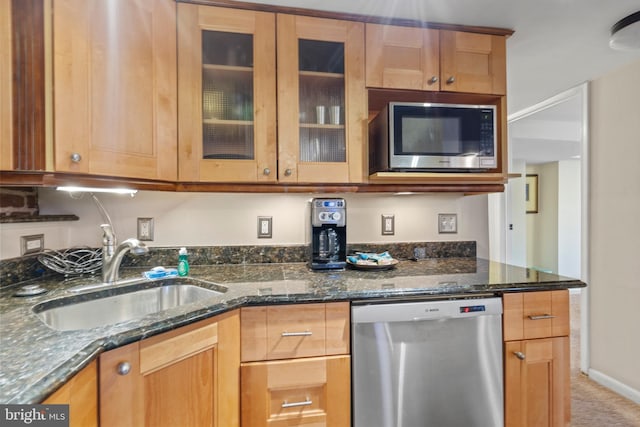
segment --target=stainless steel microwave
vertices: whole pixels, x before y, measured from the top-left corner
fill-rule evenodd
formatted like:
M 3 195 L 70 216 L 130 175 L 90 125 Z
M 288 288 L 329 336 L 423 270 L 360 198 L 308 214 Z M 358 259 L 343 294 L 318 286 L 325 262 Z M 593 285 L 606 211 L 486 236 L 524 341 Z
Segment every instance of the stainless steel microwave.
M 430 103 L 410 103 L 392 102 L 387 104 L 369 124 L 370 160 L 370 172 L 393 171 L 468 171 L 493 169 L 497 167 L 497 138 L 496 105 L 477 105 Z

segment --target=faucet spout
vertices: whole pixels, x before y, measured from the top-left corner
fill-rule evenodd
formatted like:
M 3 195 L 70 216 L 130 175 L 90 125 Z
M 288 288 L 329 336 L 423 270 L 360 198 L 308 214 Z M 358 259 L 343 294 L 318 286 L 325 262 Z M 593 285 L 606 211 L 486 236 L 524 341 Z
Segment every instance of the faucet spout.
M 141 242 L 138 239 L 132 238 L 127 239 L 116 246 L 117 242 L 111 226 L 107 224 L 100 225 L 104 230 L 103 241 L 102 264 L 102 279 L 103 283 L 113 284 L 118 280 L 119 268 L 123 258 L 128 251 L 135 255 L 143 254 L 148 252 L 148 248 Z

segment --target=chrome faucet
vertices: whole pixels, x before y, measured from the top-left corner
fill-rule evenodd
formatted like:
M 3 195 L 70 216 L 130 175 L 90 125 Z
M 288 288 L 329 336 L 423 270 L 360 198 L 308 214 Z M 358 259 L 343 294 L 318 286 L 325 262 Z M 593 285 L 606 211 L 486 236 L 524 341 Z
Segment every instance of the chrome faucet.
M 148 252 L 148 248 L 141 242 L 138 239 L 132 238 L 127 239 L 118 245 L 113 228 L 110 224 L 102 224 L 103 234 L 102 263 L 102 279 L 103 283 L 112 284 L 118 280 L 119 268 L 122 260 L 127 251 L 131 251 L 132 254 L 137 255 L 143 254 Z

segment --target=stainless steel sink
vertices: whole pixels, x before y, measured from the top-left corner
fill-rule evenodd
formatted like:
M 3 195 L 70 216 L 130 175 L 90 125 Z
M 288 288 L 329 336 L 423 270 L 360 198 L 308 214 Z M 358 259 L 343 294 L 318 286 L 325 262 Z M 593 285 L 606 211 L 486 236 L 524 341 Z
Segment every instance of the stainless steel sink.
M 142 317 L 223 294 L 227 288 L 217 285 L 214 290 L 190 284 L 168 282 L 168 284 L 142 289 L 138 286 L 132 286 L 114 290 L 121 293 L 115 295 L 107 291 L 103 291 L 47 301 L 34 306 L 33 310 L 42 322 L 52 329 L 63 331 L 88 329 L 95 327 L 110 325 Z

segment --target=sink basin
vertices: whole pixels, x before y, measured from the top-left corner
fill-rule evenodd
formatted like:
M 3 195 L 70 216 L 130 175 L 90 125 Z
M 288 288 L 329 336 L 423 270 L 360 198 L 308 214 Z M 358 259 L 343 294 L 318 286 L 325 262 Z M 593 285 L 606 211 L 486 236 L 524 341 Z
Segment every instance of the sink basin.
M 105 291 L 73 297 L 61 298 L 44 302 L 34 306 L 33 310 L 42 322 L 52 329 L 62 331 L 87 329 L 95 327 L 110 325 L 129 320 L 141 318 L 148 315 L 216 296 L 224 293 L 227 289 L 216 284 L 217 291 L 191 284 L 173 283 L 169 281 L 169 284 L 142 289 L 138 286 L 129 286 L 123 289 L 116 289 L 111 291 L 122 292 L 114 296 L 112 292 Z

